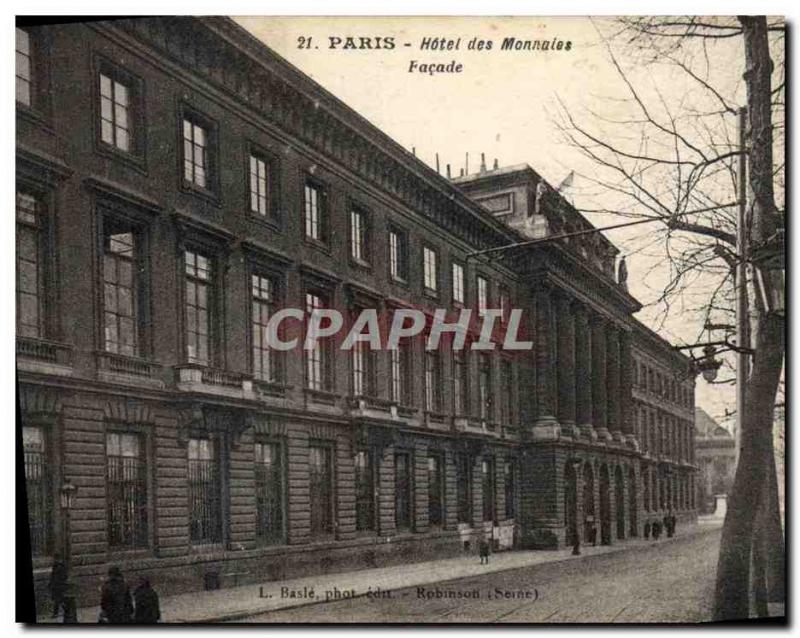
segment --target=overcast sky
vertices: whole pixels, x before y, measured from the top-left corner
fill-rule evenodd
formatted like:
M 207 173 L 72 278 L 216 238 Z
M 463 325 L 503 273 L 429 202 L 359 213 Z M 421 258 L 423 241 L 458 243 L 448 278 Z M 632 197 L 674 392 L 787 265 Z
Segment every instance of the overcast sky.
M 457 176 L 469 152 L 470 172 L 476 172 L 482 151 L 490 168 L 496 157 L 501 166 L 528 163 L 555 187 L 574 169 L 580 174 L 590 174 L 593 168 L 579 152 L 565 143 L 556 125 L 557 97 L 574 113 L 588 118 L 592 111 L 610 112 L 627 90 L 611 62 L 597 29 L 606 27 L 580 17 L 447 18 L 261 17 L 236 18 L 244 27 L 409 150 L 414 147 L 419 158 L 433 167 L 438 152 L 442 173 L 448 162 Z M 644 244 L 652 231 L 645 225 L 607 234 L 628 258 L 629 286 L 633 295 L 647 305 L 655 300 L 669 273 L 662 267 L 644 277 L 644 273 L 665 254 L 663 246 L 651 246 L 645 254 L 633 252 Z M 662 326 L 655 323 L 662 307 L 646 307 L 638 316 L 672 342 L 695 343 L 702 321 L 678 309 L 670 314 Z M 652 68 L 632 67 L 633 77 L 651 94 L 679 104 L 694 90 L 682 76 L 667 72 L 654 77 Z M 723 74 L 728 94 L 742 100 L 740 43 L 736 39 L 718 46 L 712 64 L 730 74 Z M 699 379 L 696 401 L 717 418 L 736 405 L 733 386 L 709 386 Z M 617 199 L 578 177 L 570 194 L 578 208 L 596 208 L 599 202 L 613 209 Z M 393 50 L 331 50 L 329 37 L 394 37 L 396 45 Z M 505 37 L 563 43 L 561 50 L 501 52 L 500 44 Z M 462 73 L 431 76 L 408 71 L 411 60 L 421 63 L 447 63 L 453 60 L 463 65 Z M 425 38 L 461 39 L 459 51 L 419 51 L 420 42 Z M 620 222 L 622 218 L 607 214 L 586 215 L 597 226 Z M 473 38 L 493 41 L 492 51 L 470 51 L 467 46 Z M 311 38 L 311 48 L 299 48 L 300 38 Z

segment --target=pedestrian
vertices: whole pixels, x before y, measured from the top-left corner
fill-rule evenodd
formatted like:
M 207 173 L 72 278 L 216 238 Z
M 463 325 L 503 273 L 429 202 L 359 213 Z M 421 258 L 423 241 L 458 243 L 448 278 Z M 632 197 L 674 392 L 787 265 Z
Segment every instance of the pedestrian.
M 479 548 L 479 552 L 481 564 L 489 564 L 490 547 L 487 539 L 483 538 L 480 543 Z
M 66 588 L 63 599 L 63 610 L 64 608 L 63 621 L 64 624 L 76 624 L 78 623 L 75 585 L 70 583 Z
M 49 586 L 53 606 L 52 613 L 52 618 L 56 618 L 61 612 L 66 591 L 68 573 L 66 564 L 60 554 L 55 554 L 51 571 Z
M 674 514 L 673 513 L 672 522 L 672 524 L 673 536 L 676 532 L 676 528 L 677 520 Z
M 133 611 L 133 605 L 130 592 L 119 567 L 113 566 L 108 569 L 108 578 L 104 584 L 101 594 L 101 610 L 108 624 L 126 624 L 131 622 Z
M 591 528 L 590 536 L 590 540 L 593 546 L 597 546 L 597 528 L 596 524 L 593 524 Z
M 663 524 L 665 532 L 667 536 L 668 537 L 672 537 L 671 521 L 671 517 L 669 515 L 665 515 L 663 519 Z
M 134 592 L 134 600 L 135 604 L 134 621 L 138 624 L 156 624 L 160 619 L 160 607 L 158 594 L 152 587 L 150 581 L 147 577 L 142 577 L 138 586 Z
M 646 522 L 644 526 L 644 537 L 646 540 L 649 539 L 651 526 L 649 522 Z
M 660 536 L 661 532 L 661 523 L 657 520 L 652 523 L 652 530 L 653 538 L 654 540 L 658 540 Z
M 581 555 L 580 544 L 580 536 L 576 527 L 573 531 L 573 540 L 572 555 Z

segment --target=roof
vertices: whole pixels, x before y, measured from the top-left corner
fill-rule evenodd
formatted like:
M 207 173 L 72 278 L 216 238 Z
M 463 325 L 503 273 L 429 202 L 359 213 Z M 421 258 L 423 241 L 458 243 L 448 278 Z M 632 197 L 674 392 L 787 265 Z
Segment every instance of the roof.
M 717 423 L 702 407 L 695 406 L 695 427 L 697 435 L 701 437 L 712 438 L 727 438 L 732 439 L 732 435 L 728 430 Z

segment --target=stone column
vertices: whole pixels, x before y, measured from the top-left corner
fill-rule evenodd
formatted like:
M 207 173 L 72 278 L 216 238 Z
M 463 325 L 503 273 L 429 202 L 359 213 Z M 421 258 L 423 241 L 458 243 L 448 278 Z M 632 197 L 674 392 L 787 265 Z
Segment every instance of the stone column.
M 558 294 L 556 303 L 557 315 L 557 363 L 556 367 L 558 391 L 558 419 L 563 433 L 575 434 L 574 430 L 576 422 L 576 383 L 575 373 L 576 363 L 575 340 L 575 318 L 569 297 L 565 294 Z
M 608 428 L 611 432 L 614 439 L 619 442 L 623 440 L 621 428 L 620 391 L 619 341 L 618 330 L 615 326 L 608 326 L 606 334 L 606 379 Z
M 619 332 L 620 376 L 620 409 L 621 429 L 627 443 L 631 448 L 638 449 L 638 445 L 634 428 L 632 408 L 632 371 L 633 361 L 631 347 L 631 338 L 629 333 L 623 330 Z
M 583 435 L 595 439 L 597 435 L 592 426 L 592 356 L 591 329 L 587 312 L 584 307 L 578 306 L 575 312 L 575 372 L 576 394 L 576 421 Z
M 606 329 L 605 322 L 599 318 L 595 318 L 591 324 L 592 368 L 592 417 L 595 430 L 599 438 L 610 439 L 607 417 L 606 359 Z
M 537 373 L 536 379 L 538 406 L 538 416 L 533 428 L 533 438 L 548 439 L 558 439 L 559 427 L 555 417 L 556 411 L 556 372 L 554 364 L 554 345 L 555 334 L 552 309 L 552 291 L 546 288 L 540 288 L 536 293 L 536 329 L 535 340 Z

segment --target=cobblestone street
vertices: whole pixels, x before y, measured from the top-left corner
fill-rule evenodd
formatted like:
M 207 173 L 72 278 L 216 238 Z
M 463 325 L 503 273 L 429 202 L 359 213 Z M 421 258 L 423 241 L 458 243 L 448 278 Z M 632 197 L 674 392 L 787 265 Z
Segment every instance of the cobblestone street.
M 657 542 L 616 553 L 591 556 L 578 560 L 550 563 L 425 586 L 385 592 L 379 597 L 364 597 L 333 603 L 325 603 L 253 616 L 239 622 L 295 623 L 300 622 L 328 623 L 359 622 L 419 623 L 498 622 L 518 623 L 539 622 L 553 623 L 566 622 L 588 623 L 627 622 L 663 623 L 701 622 L 710 620 L 714 579 L 721 530 L 714 529 L 665 542 Z

